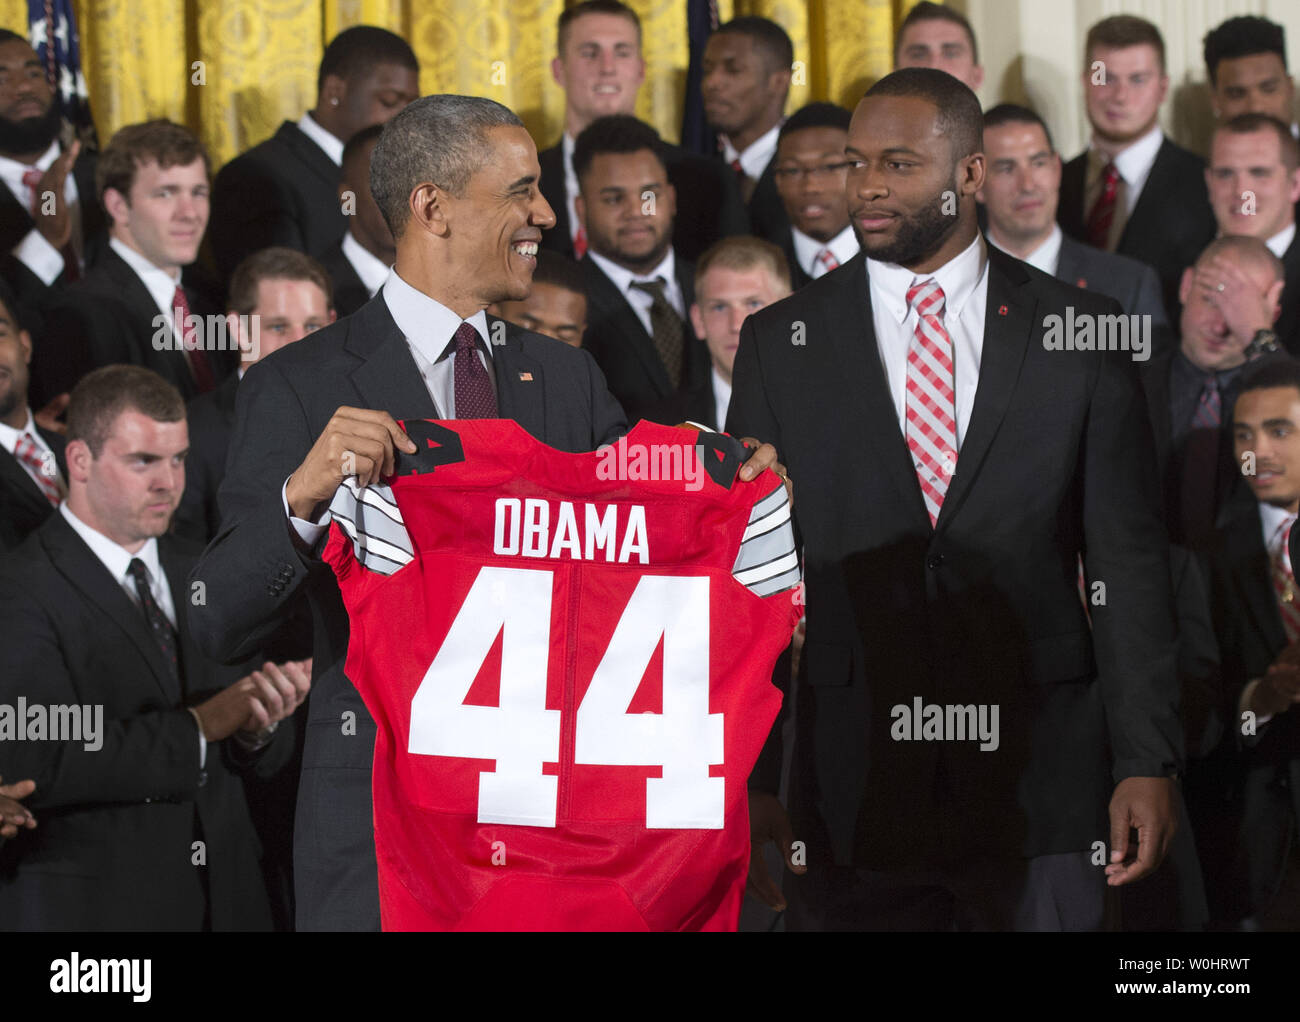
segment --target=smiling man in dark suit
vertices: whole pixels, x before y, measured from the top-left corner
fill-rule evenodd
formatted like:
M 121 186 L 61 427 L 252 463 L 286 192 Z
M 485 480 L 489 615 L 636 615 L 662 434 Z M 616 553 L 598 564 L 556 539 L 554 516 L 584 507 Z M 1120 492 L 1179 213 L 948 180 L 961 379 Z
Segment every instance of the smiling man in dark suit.
M 380 294 L 361 310 L 251 367 L 240 387 L 234 450 L 220 497 L 223 527 L 192 576 L 206 585 L 208 604 L 195 610 L 201 644 L 214 655 L 235 656 L 276 626 L 296 593 L 306 587 L 314 611 L 315 677 L 296 821 L 295 872 L 299 929 L 378 929 L 380 924 L 370 782 L 375 726 L 343 669 L 350 627 L 332 571 L 312 553 L 327 524 L 326 505 L 344 478 L 355 474 L 364 484 L 392 472 L 395 453 L 416 450 L 395 419 L 502 417 L 512 419 L 537 438 L 562 451 L 590 451 L 626 430 L 625 418 L 589 353 L 485 315 L 487 305 L 527 295 L 542 231 L 554 224 L 554 214 L 540 191 L 536 147 L 516 114 L 489 99 L 441 95 L 420 98 L 387 124 L 373 155 L 371 180 L 375 198 L 397 240 L 397 261 Z M 764 445 L 751 459 L 744 478 L 774 461 L 773 449 Z
M 1130 15 L 1115 15 L 1092 25 L 1087 35 L 1082 79 L 1092 135 L 1089 148 L 1064 166 L 1058 219 L 1065 233 L 1096 247 L 1134 257 L 1152 266 L 1160 278 L 1169 323 L 1178 317 L 1177 292 L 1181 275 L 1216 233 L 1204 181 L 1204 160 L 1165 137 L 1158 123 L 1159 110 L 1168 90 L 1163 37 L 1152 23 Z
M 557 55 L 550 66 L 554 80 L 565 92 L 564 132 L 558 144 L 539 152 L 543 193 L 556 215 L 556 226 L 543 235 L 543 247 L 578 260 L 586 253 L 587 240 L 573 207 L 580 189 L 572 161 L 576 138 L 595 118 L 614 114 L 635 115 L 637 93 L 645 78 L 645 64 L 641 54 L 641 24 L 636 12 L 618 0 L 586 0 L 567 7 L 559 16 L 557 28 Z M 681 214 L 674 227 L 674 245 L 689 259 L 694 259 L 720 237 L 746 232 L 749 221 L 735 180 L 724 166 L 680 147 L 665 143 L 663 154 L 669 177 L 681 196 Z
M 296 248 L 318 258 L 343 236 L 348 224 L 337 195 L 344 144 L 357 132 L 370 125 L 384 123 L 419 95 L 419 65 L 412 49 L 401 37 L 378 27 L 357 26 L 339 33 L 326 49 L 319 68 L 317 105 L 295 122 L 284 121 L 274 136 L 227 163 L 217 176 L 213 191 L 213 250 L 223 282 L 245 256 L 274 245 Z
M 0 567 L 0 640 L 7 652 L 0 684 L 0 706 L 20 706 L 47 707 L 52 730 L 56 707 L 71 707 L 82 726 L 4 745 L 7 769 L 36 783 L 25 803 L 39 818 L 39 827 L 16 836 L 0 853 L 0 928 L 22 930 L 268 930 L 271 922 L 241 775 L 272 772 L 285 760 L 293 736 L 278 725 L 308 694 L 309 666 L 300 663 L 268 664 L 253 672 L 209 662 L 195 649 L 188 624 L 194 597 L 185 580 L 197 550 L 164 535 L 184 483 L 184 458 L 188 443 L 183 403 L 175 389 L 141 366 L 111 366 L 90 374 L 74 389 L 68 411 L 68 500 Z
M 795 828 L 788 830 L 770 769 L 752 778 L 751 814 L 756 837 L 804 841 L 807 864 L 788 885 L 792 924 L 800 927 L 1094 929 L 1102 925 L 1106 886 L 1136 881 L 1161 861 L 1175 827 L 1173 778 L 1182 758 L 1167 547 L 1159 517 L 1152 442 L 1138 381 L 1128 352 L 1058 349 L 1048 332 L 1063 319 L 1117 314 L 1115 301 L 1072 288 L 983 245 L 973 199 L 985 179 L 978 100 L 966 86 L 944 72 L 918 68 L 897 71 L 875 84 L 855 110 L 848 141 L 850 207 L 864 253 L 745 321 L 736 362 L 728 428 L 776 438 L 800 488 L 794 511 L 804 544 L 808 632 L 801 663 L 791 795 Z M 1092 627 L 1079 594 L 1076 566 L 1083 555 Z M 754 881 L 777 906 L 782 898 L 757 868 Z
M 1065 235 L 1056 221 L 1062 166 L 1045 125 L 1034 111 L 1011 104 L 1002 104 L 985 113 L 983 142 L 986 161 L 985 185 L 977 197 L 988 214 L 987 238 L 992 244 L 1036 268 L 1074 286 L 1106 295 L 1119 301 L 1127 315 L 1150 315 L 1153 327 L 1168 326 L 1158 279 L 1153 268 L 1135 259 L 1094 248 Z

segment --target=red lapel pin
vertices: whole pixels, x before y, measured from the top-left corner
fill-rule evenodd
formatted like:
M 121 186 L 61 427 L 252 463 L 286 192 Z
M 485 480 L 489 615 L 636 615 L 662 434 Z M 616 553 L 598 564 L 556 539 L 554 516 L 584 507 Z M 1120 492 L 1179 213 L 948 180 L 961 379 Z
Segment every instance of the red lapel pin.
M 1087 289 L 1087 282 L 1085 278 L 1079 278 L 1076 282 L 1076 286 L 1082 289 Z
M 999 316 L 1008 316 L 1008 307 L 1005 305 L 1001 305 L 999 308 Z

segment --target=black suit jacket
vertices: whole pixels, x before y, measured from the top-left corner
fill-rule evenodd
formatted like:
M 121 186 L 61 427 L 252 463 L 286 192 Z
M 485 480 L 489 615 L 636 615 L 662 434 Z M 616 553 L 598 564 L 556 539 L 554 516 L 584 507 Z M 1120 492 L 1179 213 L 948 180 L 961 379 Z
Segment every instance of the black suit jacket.
M 198 550 L 163 537 L 158 547 L 178 617 L 182 682 L 178 689 L 141 612 L 60 513 L 50 517 L 0 568 L 0 638 L 6 649 L 6 669 L 0 673 L 0 704 L 103 706 L 102 748 L 88 752 L 80 741 L 5 742 L 5 777 L 35 779 L 36 789 L 26 801 L 40 825 L 10 840 L 0 852 L 0 926 L 9 929 L 84 930 L 149 930 L 198 929 L 207 913 L 213 929 L 270 929 L 269 909 L 257 857 L 258 850 L 240 777 L 247 770 L 274 770 L 292 735 L 280 729 L 268 747 L 252 757 L 236 750 L 233 739 L 209 744 L 202 771 L 196 725 L 187 709 L 240 678 L 243 669 L 221 668 L 204 658 L 190 639 L 188 575 Z M 206 867 L 192 864 L 194 841 L 206 844 Z
M 1282 259 L 1284 267 L 1284 287 L 1282 295 L 1280 312 L 1275 324 L 1275 330 L 1281 343 L 1292 356 L 1300 355 L 1300 232 L 1284 253 Z
M 269 246 L 287 246 L 317 257 L 342 237 L 348 225 L 337 193 L 341 170 L 294 122 L 284 121 L 273 136 L 225 165 L 216 177 L 213 188 L 210 236 L 219 275 L 227 281 L 240 261 L 249 254 Z
M 1165 138 L 1115 250 L 1153 266 L 1159 277 L 1168 321 L 1177 324 L 1179 317 L 1178 286 L 1184 269 L 1192 264 L 1218 231 L 1206 190 L 1203 159 Z M 1064 165 L 1057 218 L 1065 233 L 1081 241 L 1086 239 L 1086 214 L 1084 207 L 1087 158 L 1086 151 Z
M 187 404 L 187 415 L 190 446 L 185 464 L 186 476 L 185 488 L 173 520 L 173 528 L 176 533 L 204 545 L 216 535 L 220 522 L 217 500 L 218 490 L 223 477 L 235 418 L 236 393 L 240 381 L 237 373 L 232 373 L 214 390 L 196 397 Z
M 1188 773 L 1189 807 L 1203 861 L 1212 915 L 1217 923 L 1231 923 L 1264 909 L 1278 888 L 1300 816 L 1300 716 L 1294 707 L 1257 728 L 1256 735 L 1245 735 L 1238 702 L 1248 681 L 1262 676 L 1287 644 L 1271 578 L 1271 565 L 1264 540 L 1257 502 L 1235 504 L 1223 522 L 1217 546 L 1209 553 L 1211 609 L 1223 665 L 1222 713 L 1228 724 L 1223 741 L 1212 758 Z
M 107 246 L 97 266 L 82 279 L 52 297 L 44 317 L 42 336 L 34 342 L 32 366 L 33 407 L 38 407 L 58 394 L 69 391 L 82 376 L 100 366 L 123 363 L 140 365 L 153 370 L 175 386 L 187 401 L 198 393 L 185 351 L 172 347 L 154 347 L 153 339 L 160 329 L 169 345 L 175 341 L 170 333 L 154 324 L 160 312 L 144 282 L 118 254 Z M 235 350 L 205 352 L 218 382 L 233 371 L 238 359 Z M 183 282 L 192 315 L 203 317 L 218 312 L 206 295 Z
M 795 251 L 792 231 L 788 228 L 777 243 L 784 253 L 790 272 L 792 290 L 796 291 L 812 281 L 812 279 L 799 263 Z
M 687 315 L 684 319 L 683 381 L 679 389 L 672 384 L 654 346 L 652 337 L 631 305 L 615 284 L 588 255 L 582 261 L 588 304 L 587 327 L 582 342 L 605 375 L 611 393 L 617 398 L 632 423 L 643 417 L 679 390 L 689 390 L 708 381 L 709 356 L 705 343 L 694 336 L 689 317 L 689 308 L 694 300 L 694 267 L 679 256 L 675 259 L 675 270 Z
M 1118 301 L 1126 315 L 1150 315 L 1154 327 L 1168 327 L 1168 322 L 1162 299 L 1160 281 L 1152 267 L 1136 259 L 1096 249 L 1066 235 L 1062 240 L 1055 277 L 1070 285 L 1103 294 Z
M 676 189 L 677 205 L 673 239 L 674 249 L 685 259 L 695 261 L 712 244 L 723 237 L 747 233 L 749 229 L 748 217 L 734 176 L 715 162 L 665 142 L 665 161 L 669 179 Z M 543 233 L 543 247 L 574 259 L 566 193 L 562 143 L 539 153 L 542 192 L 556 215 L 556 226 Z
M 1118 312 L 1113 300 L 1070 288 L 990 248 L 985 336 L 975 406 L 936 528 L 931 527 L 878 352 L 863 254 L 745 321 L 736 362 L 727 431 L 774 443 L 800 492 L 793 511 L 803 541 L 808 629 L 801 665 L 791 797 L 796 832 L 807 842 L 808 858 L 884 869 L 923 868 L 973 854 L 1030 855 L 1083 850 L 1108 833 L 1105 810 L 1114 782 L 1128 776 L 1167 776 L 1182 759 L 1167 541 L 1159 519 L 1152 444 L 1141 392 L 1127 353 L 1045 351 L 1044 320 L 1071 305 L 1092 315 Z M 981 752 L 976 741 L 897 741 L 891 736 L 893 707 L 923 704 L 1000 706 L 999 749 Z M 1091 632 L 1077 589 L 1076 558 L 1083 552 L 1088 580 L 1106 582 L 1107 605 L 1093 607 Z M 791 344 L 790 322 L 806 323 L 805 344 Z M 774 792 L 772 774 L 750 781 Z
M 0 267 L 0 273 L 13 291 L 22 311 L 38 309 L 50 287 L 60 287 L 65 281 L 65 274 L 60 274 L 51 285 L 47 285 L 20 261 L 11 255 L 11 251 L 35 226 L 30 209 L 22 204 L 4 183 L 0 181 L 0 253 L 4 254 Z M 77 187 L 81 211 L 81 251 L 86 269 L 91 269 L 107 246 L 105 214 L 98 198 L 95 184 L 96 154 L 83 148 L 73 165 L 72 174 Z
M 679 391 L 655 405 L 644 416 L 648 421 L 674 426 L 687 421 L 698 423 L 716 431 L 722 431 L 724 423 L 717 421 L 717 413 L 711 379 L 706 378 L 705 382 L 687 391 Z
M 222 528 L 192 575 L 206 584 L 207 604 L 193 609 L 200 645 L 216 657 L 245 656 L 285 614 L 294 595 L 305 589 L 311 602 L 314 625 L 314 677 L 296 823 L 295 863 L 299 929 L 379 929 L 379 916 L 370 779 L 375 728 L 356 690 L 343 673 L 350 628 L 332 570 L 302 548 L 284 514 L 281 492 L 284 481 L 297 468 L 339 405 L 381 409 L 400 419 L 437 418 L 437 413 L 406 342 L 380 294 L 354 315 L 325 328 L 251 366 L 240 385 L 232 456 L 221 492 Z M 499 411 L 545 443 L 564 451 L 589 451 L 625 432 L 625 420 L 589 353 L 505 323 L 506 343 L 492 349 Z
M 25 538 L 50 516 L 55 509 L 19 461 L 6 450 L 0 449 L 0 552 L 11 550 L 21 544 Z M 66 442 L 63 436 L 37 426 L 37 431 L 55 456 L 60 477 L 66 481 L 66 465 L 64 458 Z
M 777 190 L 774 170 L 775 162 L 773 157 L 758 179 L 748 205 L 752 234 L 779 245 L 788 233 L 790 225 L 783 201 Z
M 340 241 L 329 246 L 318 258 L 329 274 L 333 285 L 333 306 L 339 318 L 352 314 L 369 301 L 371 296 L 343 251 Z

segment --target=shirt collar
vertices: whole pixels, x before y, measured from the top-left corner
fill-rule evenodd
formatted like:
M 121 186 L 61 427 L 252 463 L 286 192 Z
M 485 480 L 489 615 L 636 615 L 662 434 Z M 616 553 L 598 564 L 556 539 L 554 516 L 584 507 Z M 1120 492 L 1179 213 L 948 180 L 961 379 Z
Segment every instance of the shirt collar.
M 1272 253 L 1280 259 L 1283 258 L 1295 237 L 1296 233 L 1296 225 L 1294 221 L 1292 223 L 1266 241 L 1266 245 Z
M 1286 521 L 1296 517 L 1290 511 L 1261 501 L 1258 505 L 1262 525 L 1263 541 L 1271 557 L 1276 555 L 1280 545 L 1281 531 Z
M 1090 144 L 1090 148 L 1095 151 L 1098 171 L 1104 166 L 1108 158 L 1113 160 L 1121 178 L 1128 184 L 1145 180 L 1164 140 L 1163 132 L 1158 122 L 1148 133 L 1131 143 L 1118 153 L 1112 153 L 1098 145 L 1095 137 Z
M 341 243 L 342 252 L 352 266 L 361 282 L 371 297 L 383 286 L 388 274 L 389 267 L 360 244 L 349 229 L 345 234 Z
M 775 125 L 749 145 L 743 152 L 738 151 L 724 135 L 722 139 L 724 158 L 729 165 L 736 159 L 740 160 L 742 170 L 748 178 L 756 180 L 760 177 L 775 154 L 782 120 Z
M 1000 250 L 1051 276 L 1056 275 L 1063 235 L 1059 225 L 1053 224 L 1051 233 L 1039 246 L 1023 257 L 1015 255 L 998 243 L 990 230 L 986 240 Z
M 18 439 L 25 433 L 30 433 L 38 445 L 46 447 L 44 440 L 37 431 L 33 416 L 29 406 L 27 410 L 27 419 L 25 425 L 19 429 L 15 429 L 0 421 L 0 445 L 11 454 L 14 454 Z
M 20 180 L 27 171 L 34 169 L 44 171 L 48 169 L 58 157 L 61 151 L 56 139 L 39 158 L 31 165 L 0 155 L 0 176 Z
M 829 248 L 837 263 L 842 265 L 858 253 L 859 246 L 851 223 L 838 234 L 827 242 L 821 242 L 807 235 L 792 225 L 791 230 L 796 261 L 805 272 L 812 275 L 815 260 L 822 250 Z
M 865 262 L 874 301 L 878 298 L 901 325 L 910 313 L 906 293 L 914 282 L 933 277 L 944 292 L 944 318 L 959 316 L 965 302 L 975 290 L 987 267 L 987 254 L 982 235 L 978 234 L 968 248 L 932 273 L 923 275 L 897 264 L 881 262 L 868 258 Z
M 447 353 L 462 322 L 469 322 L 478 333 L 486 354 L 491 357 L 492 347 L 489 341 L 485 310 L 480 310 L 464 321 L 456 313 L 402 279 L 394 268 L 390 269 L 382 288 L 384 299 L 395 322 L 410 344 L 430 364 L 437 362 Z
M 304 113 L 296 123 L 300 130 L 326 154 L 334 164 L 341 167 L 344 142 L 335 136 L 316 122 L 309 113 Z
M 607 258 L 589 248 L 588 253 L 596 264 L 616 286 L 624 297 L 628 296 L 633 282 L 649 282 L 660 276 L 665 280 L 666 291 L 676 282 L 674 249 L 670 246 L 665 256 L 657 266 L 647 273 L 636 274 L 614 263 Z
M 64 501 L 59 508 L 65 519 L 119 583 L 129 580 L 128 570 L 131 562 L 135 557 L 142 561 L 149 572 L 151 587 L 164 578 L 159 557 L 156 537 L 150 537 L 137 553 L 133 554 L 77 517 L 69 508 L 68 502 Z
M 173 315 L 173 302 L 176 288 L 181 284 L 181 275 L 178 271 L 175 276 L 154 264 L 148 259 L 116 237 L 111 237 L 109 245 L 128 265 L 142 281 L 160 309 L 169 316 Z

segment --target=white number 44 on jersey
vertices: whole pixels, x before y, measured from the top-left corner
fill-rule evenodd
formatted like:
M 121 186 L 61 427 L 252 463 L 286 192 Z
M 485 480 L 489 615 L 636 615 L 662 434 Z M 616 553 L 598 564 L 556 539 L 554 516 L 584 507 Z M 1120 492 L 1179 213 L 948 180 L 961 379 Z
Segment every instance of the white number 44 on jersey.
M 555 827 L 558 798 L 558 776 L 543 774 L 543 763 L 559 761 L 561 711 L 546 709 L 553 571 L 484 566 L 476 578 L 443 643 L 412 699 L 409 753 L 496 760 L 496 769 L 480 774 L 478 822 Z M 662 767 L 663 777 L 646 779 L 646 824 L 647 828 L 716 829 L 723 828 L 725 779 L 709 776 L 710 765 L 723 764 L 723 714 L 709 713 L 709 577 L 644 576 L 639 580 L 576 713 L 575 764 Z M 502 636 L 500 699 L 497 707 L 466 705 L 464 701 L 499 632 Z M 631 714 L 627 711 L 662 636 L 664 647 L 662 713 Z M 504 588 L 511 594 L 507 601 L 495 598 Z

